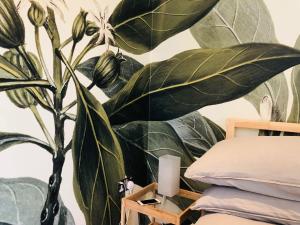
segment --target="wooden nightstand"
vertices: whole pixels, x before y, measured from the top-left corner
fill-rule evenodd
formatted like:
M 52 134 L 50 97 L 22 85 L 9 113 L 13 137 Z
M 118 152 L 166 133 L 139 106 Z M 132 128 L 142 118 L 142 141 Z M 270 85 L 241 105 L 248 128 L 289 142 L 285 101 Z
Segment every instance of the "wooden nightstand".
M 155 222 L 157 218 L 165 223 L 169 223 L 179 225 L 186 219 L 190 210 L 190 206 L 194 204 L 194 202 L 200 198 L 201 194 L 181 189 L 177 195 L 178 196 L 188 199 L 193 200 L 193 204 L 192 204 L 180 213 L 169 212 L 165 209 L 155 206 L 151 205 L 141 206 L 136 202 L 144 197 L 147 193 L 152 192 L 154 198 L 157 191 L 157 187 L 158 187 L 157 183 L 152 183 L 141 190 L 137 192 L 122 199 L 121 218 L 121 225 L 125 225 L 126 210 L 130 210 L 136 212 L 152 217 L 151 225 L 158 225 L 159 223 Z

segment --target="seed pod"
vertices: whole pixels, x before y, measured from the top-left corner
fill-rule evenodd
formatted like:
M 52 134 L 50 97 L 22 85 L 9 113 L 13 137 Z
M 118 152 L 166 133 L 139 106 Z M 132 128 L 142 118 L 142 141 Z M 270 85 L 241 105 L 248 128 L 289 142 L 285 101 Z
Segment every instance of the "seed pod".
M 27 78 L 31 78 L 30 72 L 23 58 L 16 50 L 12 49 L 4 53 L 3 56 L 5 58 L 11 63 L 16 66 L 23 72 L 27 75 Z M 38 73 L 37 75 L 43 74 L 42 73 L 43 70 L 41 64 L 38 58 L 35 54 L 28 52 L 28 54 L 34 66 Z M 42 77 L 37 77 L 40 78 Z
M 88 13 L 82 10 L 81 10 L 79 14 L 76 17 L 73 24 L 72 29 L 72 37 L 74 42 L 76 43 L 82 40 L 83 37 L 85 33 L 87 25 L 86 18 Z
M 112 84 L 117 78 L 119 76 L 120 70 L 120 66 L 121 62 L 125 61 L 125 60 L 120 52 L 116 55 L 111 51 L 107 51 L 101 56 L 96 65 L 95 68 L 93 76 L 94 81 L 99 88 L 106 88 Z
M 86 34 L 86 35 L 91 36 L 98 32 L 100 29 L 96 24 L 96 23 L 91 21 L 87 21 Z
M 17 11 L 17 9 L 15 5 L 13 0 L 1 0 L 0 3 L 0 25 L 1 23 L 0 30 L 0 47 L 7 48 L 15 48 L 19 46 L 24 44 L 25 34 L 25 30 L 23 22 Z
M 19 89 L 6 91 L 7 95 L 9 98 L 17 107 L 22 108 L 27 108 L 31 106 L 32 105 L 36 105 L 37 103 L 33 97 L 28 90 L 28 89 L 24 88 L 23 89 Z M 12 50 L 4 53 L 3 56 L 5 58 L 11 63 L 17 67 L 26 74 L 29 79 L 31 78 L 29 71 L 26 65 L 24 60 L 16 51 Z M 29 55 L 33 63 L 36 67 L 36 68 L 41 69 L 41 66 L 37 58 L 37 57 L 33 55 L 35 54 L 29 53 Z
M 37 2 L 36 1 L 32 1 L 31 6 L 28 11 L 28 17 L 30 21 L 34 26 L 38 27 L 43 26 L 46 21 L 47 17 L 47 14 L 43 7 Z
M 24 109 L 29 107 L 33 105 L 37 105 L 37 103 L 33 97 L 27 89 L 17 89 L 19 90 L 14 90 L 6 91 L 7 95 L 11 101 L 12 102 L 18 107 L 20 108 L 24 108 Z

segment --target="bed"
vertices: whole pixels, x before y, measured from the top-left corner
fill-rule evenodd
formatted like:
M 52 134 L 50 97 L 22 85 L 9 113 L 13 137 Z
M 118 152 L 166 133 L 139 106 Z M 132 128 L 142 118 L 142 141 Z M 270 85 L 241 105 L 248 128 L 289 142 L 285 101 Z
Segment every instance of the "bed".
M 258 225 L 275 224 L 300 225 L 300 137 L 296 136 L 285 136 L 267 137 L 261 136 L 235 137 L 237 129 L 250 129 L 276 131 L 292 133 L 300 133 L 300 124 L 278 122 L 262 121 L 256 121 L 240 119 L 228 119 L 226 125 L 226 140 L 218 143 L 209 151 L 200 158 L 187 169 L 185 176 L 196 181 L 212 184 L 212 186 L 204 192 L 202 197 L 195 204 L 192 209 L 201 211 L 202 215 L 196 224 L 201 225 Z

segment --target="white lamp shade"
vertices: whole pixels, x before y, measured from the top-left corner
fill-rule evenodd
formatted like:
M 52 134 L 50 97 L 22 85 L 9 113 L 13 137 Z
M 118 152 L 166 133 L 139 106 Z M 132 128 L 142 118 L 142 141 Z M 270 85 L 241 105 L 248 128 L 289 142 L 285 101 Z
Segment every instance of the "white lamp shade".
M 178 193 L 179 192 L 180 176 L 180 164 L 181 158 L 179 157 L 174 156 L 170 155 L 165 155 L 160 157 L 159 158 L 159 163 L 158 184 L 158 193 L 165 196 L 172 197 Z

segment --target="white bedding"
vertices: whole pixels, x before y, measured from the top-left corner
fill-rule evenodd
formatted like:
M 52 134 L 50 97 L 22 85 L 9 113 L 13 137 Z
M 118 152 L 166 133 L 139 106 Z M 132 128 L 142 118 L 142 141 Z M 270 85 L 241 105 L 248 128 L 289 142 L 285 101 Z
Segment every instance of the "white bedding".
M 214 214 L 209 214 L 204 216 L 199 219 L 195 225 L 271 225 L 271 223 L 268 223 L 251 220 L 245 219 L 243 218 L 230 215 L 218 213 L 212 213 Z

